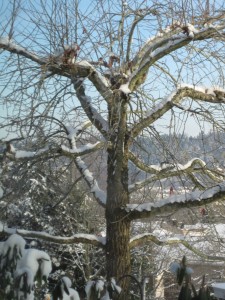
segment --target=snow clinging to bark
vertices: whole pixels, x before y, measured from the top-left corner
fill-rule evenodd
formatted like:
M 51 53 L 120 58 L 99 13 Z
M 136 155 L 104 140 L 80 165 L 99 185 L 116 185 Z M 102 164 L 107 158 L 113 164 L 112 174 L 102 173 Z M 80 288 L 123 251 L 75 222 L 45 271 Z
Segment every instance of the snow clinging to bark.
M 196 190 L 192 192 L 181 195 L 174 195 L 169 197 L 165 199 L 160 200 L 155 203 L 145 203 L 138 205 L 140 204 L 130 204 L 126 205 L 126 211 L 129 212 L 135 210 L 140 212 L 145 211 L 150 211 L 155 208 L 159 208 L 171 203 L 182 203 L 194 201 L 199 200 L 199 201 L 207 199 L 213 197 L 216 193 L 225 191 L 225 181 L 215 186 L 204 191 Z
M 100 144 L 100 142 L 96 142 L 95 144 L 88 143 L 85 145 L 78 148 L 76 147 L 75 143 L 72 143 L 73 145 L 72 149 L 69 148 L 64 145 L 61 146 L 62 150 L 63 150 L 69 153 L 74 154 L 72 153 L 76 154 L 80 154 L 78 153 L 82 154 L 85 150 L 86 151 L 93 149 L 98 145 Z
M 129 85 L 127 82 L 126 84 L 122 84 L 119 89 L 121 91 L 125 94 L 130 94 L 131 92 L 130 88 L 129 90 Z
M 89 171 L 86 165 L 83 160 L 79 157 L 76 158 L 76 163 L 79 167 L 82 172 L 82 173 L 86 180 L 89 184 L 91 187 L 91 191 L 95 194 L 96 198 L 98 198 L 102 204 L 106 204 L 106 196 L 105 192 L 98 187 L 98 183 L 97 182 L 94 178 L 92 172 Z
M 190 84 L 184 83 L 180 83 L 182 84 L 178 85 L 178 89 L 181 88 L 189 88 L 202 93 L 208 94 L 214 96 L 216 96 L 215 91 L 216 91 L 220 92 L 225 93 L 225 89 L 222 88 L 218 86 L 198 86 Z

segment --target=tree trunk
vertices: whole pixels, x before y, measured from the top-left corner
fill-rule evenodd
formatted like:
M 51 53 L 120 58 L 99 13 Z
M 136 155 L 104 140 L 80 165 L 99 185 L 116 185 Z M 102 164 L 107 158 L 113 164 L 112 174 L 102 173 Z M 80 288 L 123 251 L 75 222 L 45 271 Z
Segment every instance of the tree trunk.
M 120 281 L 119 280 L 122 276 L 126 274 L 130 274 L 131 270 L 130 257 L 129 241 L 130 233 L 129 234 L 130 227 L 130 223 L 122 219 L 117 218 L 112 216 L 108 216 L 107 225 L 107 237 L 106 258 L 107 276 L 108 280 L 113 277 L 121 287 L 122 291 L 121 295 L 114 299 L 124 299 L 128 300 L 127 292 L 129 289 L 129 279 L 127 277 Z
M 128 203 L 127 183 L 124 187 L 125 182 L 123 182 L 124 174 L 120 176 L 115 176 L 114 172 L 114 176 L 110 175 L 110 182 L 108 185 L 108 192 L 106 212 L 107 232 L 106 257 L 107 276 L 108 280 L 113 277 L 118 281 L 124 275 L 130 274 L 131 270 L 130 253 L 129 241 L 130 239 L 130 221 L 119 213 L 119 207 Z M 129 289 L 129 278 L 126 278 L 121 281 L 120 285 L 123 290 L 123 295 L 115 299 L 128 299 L 126 291 Z M 127 173 L 127 170 L 124 170 L 124 173 Z
M 107 275 L 108 280 L 113 276 L 117 281 L 124 275 L 130 274 L 131 270 L 130 251 L 129 243 L 130 237 L 130 221 L 120 213 L 121 206 L 125 205 L 129 202 L 128 185 L 128 146 L 126 142 L 127 127 L 126 126 L 126 101 L 120 98 L 115 101 L 113 108 L 110 112 L 110 119 L 109 123 L 111 128 L 113 129 L 110 138 L 110 144 L 114 146 L 108 149 L 108 161 L 107 166 L 108 170 L 107 191 L 106 219 L 107 227 L 106 259 Z M 129 299 L 127 292 L 129 289 L 129 278 L 127 277 L 119 282 L 119 284 L 122 288 L 123 291 L 121 295 L 116 297 L 115 299 Z

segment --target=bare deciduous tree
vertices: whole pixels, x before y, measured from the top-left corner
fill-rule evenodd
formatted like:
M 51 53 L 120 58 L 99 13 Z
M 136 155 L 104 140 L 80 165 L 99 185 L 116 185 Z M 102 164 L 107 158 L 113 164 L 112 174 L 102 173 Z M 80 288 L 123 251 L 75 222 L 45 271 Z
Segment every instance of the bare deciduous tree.
M 106 227 L 106 239 L 88 234 L 59 238 L 41 233 L 18 230 L 21 235 L 28 237 L 35 237 L 61 243 L 89 243 L 105 249 L 107 276 L 118 278 L 131 272 L 130 249 L 149 241 L 159 244 L 162 243 L 150 233 L 130 238 L 131 222 L 139 219 L 162 215 L 187 207 L 198 206 L 221 200 L 225 197 L 224 173 L 213 166 L 209 166 L 197 157 L 185 163 L 176 159 L 176 150 L 171 151 L 160 137 L 162 124 L 167 127 L 167 131 L 173 135 L 182 132 L 190 118 L 204 130 L 205 124 L 211 123 L 215 130 L 223 130 L 225 95 L 223 70 L 224 66 L 224 49 L 225 7 L 212 1 L 204 5 L 199 1 L 159 2 L 153 1 L 117 1 L 112 4 L 106 0 L 82 2 L 78 0 L 38 2 L 14 0 L 11 6 L 1 7 L 5 20 L 1 25 L 0 47 L 1 51 L 1 103 L 4 108 L 1 125 L 3 131 L 13 133 L 24 142 L 24 149 L 19 150 L 14 148 L 10 135 L 4 157 L 12 160 L 31 161 L 64 157 L 72 160 L 82 175 L 99 205 L 105 209 Z M 168 178 L 178 178 L 183 185 L 186 180 L 196 189 L 192 192 L 162 200 L 155 201 L 150 197 L 148 188 Z M 107 176 L 89 171 L 90 155 L 98 151 L 107 153 Z M 150 160 L 144 159 L 144 153 L 149 151 L 140 144 L 143 137 L 158 142 L 158 162 L 152 165 Z M 129 177 L 129 166 L 145 175 L 141 180 L 134 176 Z M 120 299 L 127 299 L 126 293 L 129 283 L 128 279 L 122 282 L 123 292 Z

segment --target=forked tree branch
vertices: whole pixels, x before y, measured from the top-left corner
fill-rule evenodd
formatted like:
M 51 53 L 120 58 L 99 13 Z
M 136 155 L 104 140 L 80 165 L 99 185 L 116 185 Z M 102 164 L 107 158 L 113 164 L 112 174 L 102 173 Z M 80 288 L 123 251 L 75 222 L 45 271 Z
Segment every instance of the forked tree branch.
M 225 104 L 225 90 L 215 87 L 211 88 L 194 86 L 184 84 L 180 86 L 177 90 L 173 92 L 167 97 L 162 101 L 154 108 L 148 112 L 146 117 L 142 119 L 139 123 L 135 124 L 130 131 L 130 139 L 135 138 L 145 128 L 153 123 L 160 118 L 174 106 L 174 104 L 178 104 L 186 98 L 189 98 L 205 102 L 212 103 L 221 103 Z
M 102 76 L 92 65 L 85 61 L 78 61 L 68 66 L 61 63 L 57 63 L 54 59 L 54 54 L 53 56 L 49 55 L 49 57 L 41 57 L 34 53 L 19 45 L 12 41 L 7 37 L 0 37 L 0 48 L 9 52 L 14 53 L 20 56 L 22 56 L 36 63 L 41 66 L 44 72 L 51 72 L 53 76 L 55 74 L 66 77 L 71 78 L 71 76 L 79 78 L 88 78 L 93 84 L 103 98 L 108 102 L 112 100 L 113 93 L 105 77 Z
M 143 82 L 142 78 L 144 78 L 148 71 L 151 66 L 158 60 L 172 52 L 189 44 L 190 42 L 204 40 L 212 38 L 217 38 L 221 39 L 223 35 L 222 31 L 225 27 L 225 25 L 222 21 L 221 24 L 216 26 L 212 26 L 204 27 L 200 30 L 196 30 L 192 36 L 188 30 L 185 32 L 181 27 L 179 31 L 172 31 L 162 36 L 157 36 L 147 42 L 137 54 L 133 61 L 133 69 L 134 71 L 131 75 L 128 82 L 128 86 L 131 91 L 136 90 Z
M 80 156 L 76 156 L 78 155 L 74 154 L 79 152 L 79 150 L 77 147 L 76 142 L 77 138 L 82 131 L 84 127 L 89 126 L 89 123 L 88 125 L 84 125 L 83 127 L 75 129 L 71 128 L 67 128 L 67 132 L 68 138 L 70 142 L 70 149 L 67 148 L 67 154 L 73 155 L 75 158 L 74 157 L 74 162 L 77 168 L 90 189 L 90 191 L 93 195 L 98 203 L 103 207 L 105 208 L 106 202 L 106 195 L 104 191 L 100 189 L 97 181 L 89 170 L 87 166 Z M 94 151 L 102 147 L 102 144 L 97 142 L 95 145 L 86 145 L 83 154 L 85 151 L 87 155 L 88 151 L 88 147 L 89 149 L 89 153 L 94 150 Z
M 187 175 L 195 185 L 197 187 L 202 189 L 204 188 L 194 175 L 201 173 L 206 175 L 215 182 L 221 182 L 225 178 L 224 174 L 218 171 L 212 170 L 207 168 L 205 162 L 198 158 L 195 158 L 191 160 L 184 165 L 176 163 L 156 165 L 147 165 L 139 159 L 131 152 L 129 152 L 129 159 L 134 163 L 136 167 L 147 173 L 154 174 L 143 180 L 130 185 L 129 188 L 129 193 L 134 192 L 144 187 L 148 184 L 164 179 L 174 177 L 178 177 Z
M 98 150 L 103 148 L 105 144 L 104 142 L 96 142 L 95 144 L 91 144 L 89 143 L 83 146 L 81 146 L 75 149 L 71 149 L 63 145 L 62 144 L 60 153 L 64 155 L 65 156 L 73 158 L 80 156 L 84 156 L 84 155 L 92 153 Z
M 225 261 L 225 257 L 223 256 L 212 256 L 205 253 L 193 246 L 188 242 L 183 239 L 178 239 L 174 238 L 174 239 L 161 240 L 152 234 L 148 233 L 144 233 L 137 236 L 131 239 L 130 244 L 130 248 L 132 248 L 146 244 L 148 242 L 152 242 L 157 245 L 162 246 L 173 246 L 182 245 L 189 250 L 198 256 L 206 260 L 213 261 Z

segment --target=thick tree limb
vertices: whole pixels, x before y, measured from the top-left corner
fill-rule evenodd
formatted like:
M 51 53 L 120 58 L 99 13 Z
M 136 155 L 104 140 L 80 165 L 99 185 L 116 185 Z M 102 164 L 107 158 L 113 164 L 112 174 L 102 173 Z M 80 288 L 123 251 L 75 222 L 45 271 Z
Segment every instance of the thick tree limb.
M 72 77 L 72 82 L 76 91 L 76 94 L 80 102 L 83 109 L 88 117 L 90 121 L 102 134 L 105 138 L 107 138 L 108 128 L 108 124 L 97 110 L 92 106 L 91 102 L 91 98 L 85 94 L 85 89 L 82 80 L 77 79 L 76 77 Z
M 225 201 L 225 181 L 217 184 L 216 186 L 206 189 L 203 191 L 196 190 L 192 192 L 181 195 L 174 195 L 165 199 L 158 200 L 154 203 L 133 204 L 129 204 L 122 208 L 121 208 L 130 220 L 146 218 L 163 215 L 166 213 L 171 213 L 179 209 L 183 208 L 192 207 L 196 207 L 211 203 L 217 201 Z
M 39 65 L 43 65 L 46 64 L 46 60 L 45 59 L 38 56 L 32 52 L 29 51 L 23 47 L 18 45 L 7 37 L 0 37 L 0 49 L 7 50 L 8 52 L 17 54 L 29 59 L 39 64 Z
M 147 116 L 144 118 L 132 128 L 130 132 L 130 136 L 133 140 L 142 130 L 153 123 L 161 117 L 173 107 L 173 105 L 179 103 L 186 98 L 190 97 L 189 98 L 211 103 L 225 103 L 225 91 L 219 88 L 210 88 L 193 86 L 184 84 L 180 86 L 177 90 L 163 100 L 157 106 L 147 113 Z
M 221 25 L 207 27 L 200 30 L 195 30 L 193 35 L 188 32 L 188 28 L 186 32 L 181 28 L 179 33 L 172 31 L 167 34 L 150 39 L 142 48 L 137 55 L 133 61 L 133 70 L 135 70 L 131 75 L 128 84 L 130 90 L 133 91 L 137 89 L 143 82 L 142 78 L 144 78 L 150 67 L 157 61 L 161 58 L 178 49 L 188 44 L 193 41 L 204 40 L 217 37 L 221 39 L 221 31 L 225 28 L 225 24 L 222 23 Z
M 148 233 L 146 233 L 137 236 L 131 239 L 130 244 L 130 248 L 133 248 L 138 246 L 142 246 L 142 245 L 147 243 L 148 242 L 152 242 L 157 245 L 162 246 L 171 246 L 182 245 L 198 256 L 206 260 L 213 261 L 225 261 L 225 257 L 221 256 L 214 256 L 208 255 L 199 250 L 188 242 L 183 239 L 179 239 L 173 238 L 175 239 L 161 240 L 157 238 L 157 237 L 152 234 Z
M 202 160 L 198 158 L 194 158 L 188 162 L 184 165 L 176 163 L 163 163 L 159 165 L 148 165 L 146 164 L 142 161 L 134 154 L 130 151 L 129 154 L 129 158 L 132 162 L 137 167 L 143 171 L 148 172 L 146 173 L 156 174 L 158 173 L 167 171 L 168 169 L 172 171 L 182 170 L 184 171 L 190 168 L 197 167 L 205 168 L 206 166 L 205 162 Z
M 20 160 L 35 159 L 46 156 L 50 155 L 54 155 L 58 154 L 73 158 L 83 156 L 94 152 L 102 148 L 106 144 L 103 142 L 96 142 L 95 144 L 91 144 L 89 143 L 85 145 L 75 149 L 71 149 L 63 145 L 62 146 L 58 148 L 52 149 L 48 147 L 34 151 L 30 151 L 20 150 L 13 148 L 10 153 L 6 151 L 5 154 L 9 159 L 14 160 Z
M 95 235 L 89 234 L 76 234 L 72 236 L 68 237 L 56 236 L 51 235 L 45 232 L 31 231 L 11 228 L 5 227 L 0 223 L 0 233 L 10 235 L 14 234 L 18 234 L 25 238 L 30 238 L 43 240 L 50 243 L 61 244 L 79 244 L 77 243 L 89 244 L 97 247 L 104 248 L 106 241 L 105 237 L 99 237 Z M 181 239 L 176 239 L 160 240 L 155 236 L 146 232 L 145 234 L 139 235 L 131 239 L 130 244 L 130 248 L 138 247 L 148 242 L 152 242 L 155 244 L 160 246 L 175 245 L 175 246 L 181 244 L 188 249 L 197 255 L 207 260 L 216 261 L 225 261 L 225 257 L 206 255 L 208 254 L 203 253 L 195 247 L 191 245 L 186 241 Z
M 53 75 L 56 74 L 70 78 L 71 78 L 71 73 L 74 77 L 81 78 L 87 78 L 93 83 L 95 87 L 101 95 L 106 101 L 110 102 L 113 94 L 107 81 L 92 65 L 85 61 L 76 62 L 70 65 L 65 65 L 58 63 L 54 60 L 54 56 L 51 56 L 43 58 L 39 56 L 10 40 L 6 37 L 0 37 L 0 49 L 3 49 L 11 53 L 14 53 L 24 57 L 38 64 L 43 67 L 44 72 L 51 72 Z
M 106 78 L 101 75 L 91 64 L 85 61 L 77 61 L 71 67 L 71 71 L 73 82 L 74 85 L 74 78 L 86 78 L 90 80 L 93 84 L 102 97 L 109 103 L 112 101 L 113 93 L 108 82 Z
M 95 179 L 94 178 L 92 174 L 88 169 L 88 168 L 84 162 L 80 157 L 76 157 L 78 158 L 75 158 L 75 164 L 77 168 L 83 176 L 84 179 L 90 189 L 90 191 L 94 196 L 97 201 L 101 206 L 105 208 L 106 202 L 106 193 L 102 190 L 99 188 L 97 180 Z
M 104 248 L 105 242 L 105 238 L 103 237 L 99 237 L 95 235 L 91 234 L 73 234 L 75 235 L 69 237 L 55 236 L 49 234 L 45 232 L 33 231 L 24 230 L 5 227 L 0 222 L 0 233 L 6 234 L 9 235 L 17 233 L 18 234 L 25 238 L 29 238 L 40 239 L 51 243 L 62 244 L 79 244 L 77 243 L 89 244 L 98 247 Z
M 129 186 L 129 193 L 134 192 L 142 188 L 148 184 L 164 179 L 173 177 L 177 177 L 186 175 L 189 176 L 195 185 L 197 187 L 202 189 L 203 187 L 197 179 L 196 179 L 194 174 L 198 173 L 202 173 L 206 175 L 211 179 L 216 182 L 221 182 L 225 178 L 224 174 L 213 170 L 208 169 L 204 161 L 198 158 L 195 158 L 191 160 L 184 165 L 176 163 L 156 165 L 146 165 L 140 160 L 131 152 L 129 152 L 129 159 L 134 163 L 136 167 L 147 173 L 154 174 L 154 176 L 150 176 L 144 180 L 135 182 Z

